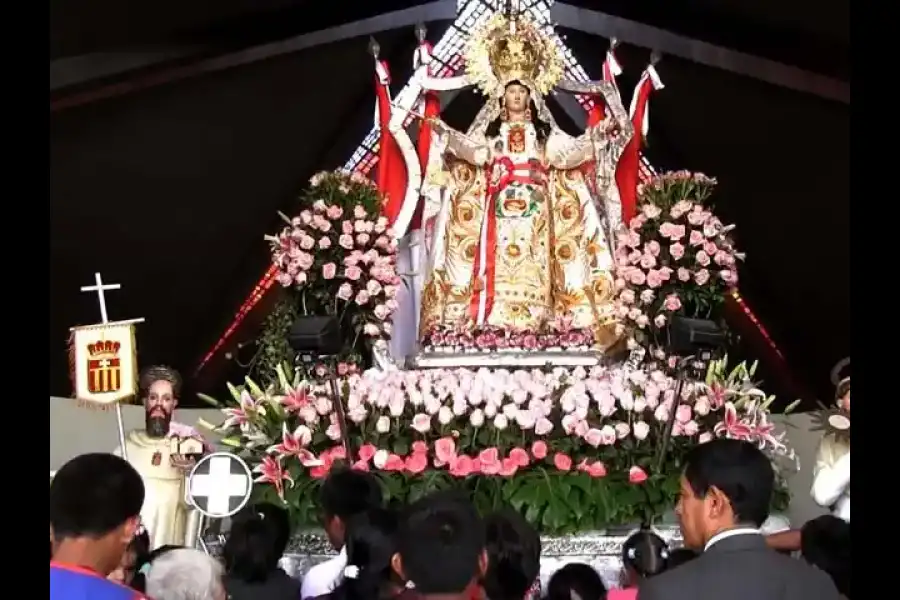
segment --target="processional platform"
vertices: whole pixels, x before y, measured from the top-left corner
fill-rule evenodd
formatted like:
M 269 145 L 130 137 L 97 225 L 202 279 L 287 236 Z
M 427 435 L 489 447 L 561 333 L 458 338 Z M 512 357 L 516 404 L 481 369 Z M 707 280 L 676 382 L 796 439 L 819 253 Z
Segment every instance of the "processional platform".
M 451 349 L 431 349 L 421 351 L 407 361 L 407 368 L 416 369 L 443 368 L 506 368 L 510 369 L 525 368 L 560 367 L 591 367 L 613 363 L 625 357 L 619 355 L 613 356 L 597 350 L 580 350 L 576 351 L 559 349 L 535 350 L 509 350 L 475 351 Z

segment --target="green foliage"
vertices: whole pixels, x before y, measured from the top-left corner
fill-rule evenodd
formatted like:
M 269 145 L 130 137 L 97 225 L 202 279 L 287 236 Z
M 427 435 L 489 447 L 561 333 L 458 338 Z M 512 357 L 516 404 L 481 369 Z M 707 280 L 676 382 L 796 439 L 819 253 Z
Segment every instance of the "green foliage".
M 274 382 L 270 380 L 277 371 L 278 366 L 285 366 L 290 371 L 294 362 L 295 354 L 288 342 L 287 337 L 289 330 L 299 313 L 298 300 L 295 294 L 290 292 L 285 292 L 272 311 L 265 319 L 262 330 L 258 340 L 258 352 L 251 365 L 250 376 L 266 385 Z
M 392 504 L 402 506 L 433 492 L 456 489 L 472 499 L 479 512 L 485 514 L 504 506 L 511 506 L 520 512 L 544 534 L 561 535 L 584 531 L 597 531 L 616 526 L 653 522 L 673 508 L 678 494 L 678 475 L 651 478 L 639 485 L 631 484 L 623 477 L 590 478 L 586 473 L 561 472 L 551 468 L 537 467 L 508 478 L 476 475 L 462 479 L 455 478 L 445 471 L 431 470 L 415 475 L 397 472 L 374 472 L 383 488 L 385 499 Z M 294 525 L 301 528 L 313 528 L 321 525 L 317 510 L 318 490 L 322 480 L 301 476 L 294 485 L 286 490 L 283 503 L 289 508 Z M 254 500 L 276 503 L 282 503 L 271 485 L 254 487 Z

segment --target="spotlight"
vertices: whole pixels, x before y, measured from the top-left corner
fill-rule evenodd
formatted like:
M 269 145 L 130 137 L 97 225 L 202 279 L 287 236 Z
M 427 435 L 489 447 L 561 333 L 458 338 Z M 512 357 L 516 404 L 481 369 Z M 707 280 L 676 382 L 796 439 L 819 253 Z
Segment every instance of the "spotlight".
M 343 345 L 340 333 L 339 321 L 334 316 L 301 316 L 296 319 L 288 333 L 288 342 L 292 349 L 299 354 L 307 356 L 312 355 L 317 357 L 340 354 Z
M 725 333 L 714 321 L 688 318 L 677 316 L 672 319 L 668 333 L 669 340 L 668 349 L 670 354 L 679 355 L 697 354 L 704 351 L 711 352 L 724 347 L 728 341 Z
M 299 355 L 298 359 L 304 362 L 312 362 L 321 360 L 330 366 L 329 381 L 333 405 L 337 413 L 342 442 L 347 460 L 352 463 L 352 449 L 349 438 L 347 421 L 337 371 L 338 356 L 343 347 L 338 319 L 332 316 L 301 316 L 294 321 L 288 333 L 288 344 Z

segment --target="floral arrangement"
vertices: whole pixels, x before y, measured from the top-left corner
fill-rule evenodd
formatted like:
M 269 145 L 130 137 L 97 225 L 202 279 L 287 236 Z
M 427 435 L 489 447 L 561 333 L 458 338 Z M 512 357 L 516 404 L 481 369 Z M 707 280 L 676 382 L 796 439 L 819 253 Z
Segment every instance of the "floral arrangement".
M 661 465 L 656 465 L 660 442 L 675 402 L 676 382 L 662 370 L 651 368 L 538 369 L 509 371 L 484 369 L 373 371 L 348 376 L 342 383 L 351 457 L 342 444 L 340 424 L 327 386 L 288 378 L 280 368 L 276 384 L 265 390 L 248 380 L 242 389 L 232 388 L 235 404 L 223 408 L 226 420 L 219 428 L 225 443 L 239 449 L 259 474 L 257 492 L 267 499 L 286 502 L 299 525 L 313 526 L 317 519 L 313 489 L 335 464 L 344 463 L 377 473 L 391 498 L 406 502 L 433 490 L 462 486 L 485 511 L 508 501 L 545 533 L 560 533 L 651 521 L 674 506 L 682 457 L 694 445 L 722 436 L 751 440 L 776 458 L 794 458 L 783 433 L 776 431 L 768 416 L 769 399 L 751 383 L 752 371 L 742 364 L 730 371 L 723 361 L 710 366 L 705 381 L 684 382 L 675 415 L 673 434 Z
M 400 280 L 396 272 L 397 244 L 385 218 L 380 213 L 380 197 L 373 183 L 357 173 L 325 172 L 314 175 L 303 197 L 299 214 L 291 218 L 281 214 L 286 226 L 277 234 L 265 238 L 271 245 L 272 262 L 277 270 L 276 280 L 287 290 L 284 301 L 270 316 L 264 331 L 261 347 L 263 352 L 257 373 L 272 374 L 277 365 L 284 363 L 293 364 L 293 355 L 285 340 L 287 330 L 297 315 L 338 316 L 348 352 L 343 362 L 345 371 L 357 368 L 366 352 L 366 345 L 380 339 L 389 339 L 391 332 L 391 317 L 397 306 L 396 296 Z
M 453 352 L 535 350 L 563 349 L 570 350 L 589 350 L 594 344 L 594 332 L 590 329 L 568 328 L 564 322 L 547 328 L 547 331 L 517 331 L 489 326 L 479 327 L 460 326 L 456 327 L 435 327 L 423 334 L 421 342 L 424 349 L 453 353 Z
M 725 226 L 712 212 L 707 202 L 716 184 L 715 180 L 702 174 L 680 171 L 657 176 L 639 188 L 641 212 L 631 219 L 627 229 L 618 235 L 616 284 L 619 315 L 632 332 L 633 341 L 651 350 L 655 358 L 664 359 L 662 334 L 674 315 L 711 319 L 718 319 L 718 310 L 727 292 L 737 284 L 736 262 L 744 257 L 737 252 L 730 236 L 733 226 Z

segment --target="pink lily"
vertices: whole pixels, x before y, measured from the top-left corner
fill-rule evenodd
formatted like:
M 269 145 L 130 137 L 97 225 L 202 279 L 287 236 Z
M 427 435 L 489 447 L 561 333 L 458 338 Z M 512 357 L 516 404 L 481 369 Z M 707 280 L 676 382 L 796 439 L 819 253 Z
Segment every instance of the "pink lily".
M 289 472 L 282 468 L 281 459 L 276 459 L 269 456 L 264 456 L 262 462 L 254 468 L 254 472 L 260 474 L 254 481 L 258 483 L 269 483 L 274 486 L 279 497 L 284 501 L 284 482 L 288 482 L 290 487 L 293 487 L 294 481 Z
M 235 427 L 243 427 L 249 424 L 252 419 L 256 416 L 264 413 L 264 409 L 251 395 L 248 391 L 242 390 L 240 397 L 239 405 L 236 407 L 222 409 L 227 418 L 221 426 L 221 429 L 229 429 Z
M 292 389 L 286 394 L 280 398 L 280 403 L 288 414 L 296 412 L 310 405 L 311 402 L 307 393 L 306 387 L 301 385 L 295 389 Z
M 779 450 L 784 448 L 783 442 L 776 437 L 773 433 L 775 429 L 775 425 L 769 421 L 765 413 L 760 412 L 758 416 L 758 421 L 752 430 L 752 435 L 757 438 L 761 449 L 768 445 L 772 446 L 774 449 Z
M 739 419 L 735 405 L 728 401 L 725 405 L 725 412 L 723 420 L 715 425 L 714 431 L 718 437 L 724 436 L 733 439 L 737 439 L 746 440 L 752 435 L 752 428 L 747 424 Z
M 715 410 L 719 408 L 725 404 L 728 396 L 730 395 L 730 391 L 724 386 L 719 383 L 713 383 L 707 386 L 708 390 L 708 396 L 712 409 Z
M 271 446 L 267 449 L 267 453 L 274 453 L 281 459 L 290 456 L 296 456 L 302 465 L 307 468 L 320 466 L 324 463 L 320 460 L 310 451 L 305 447 L 312 441 L 312 434 L 308 427 L 304 425 L 299 425 L 293 433 L 289 432 L 286 423 L 283 423 L 283 432 L 281 442 Z

